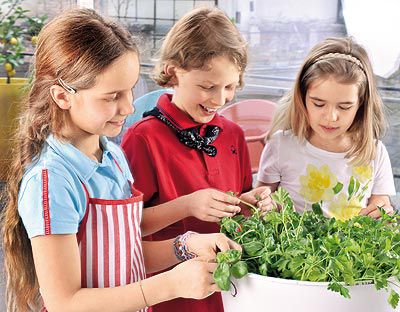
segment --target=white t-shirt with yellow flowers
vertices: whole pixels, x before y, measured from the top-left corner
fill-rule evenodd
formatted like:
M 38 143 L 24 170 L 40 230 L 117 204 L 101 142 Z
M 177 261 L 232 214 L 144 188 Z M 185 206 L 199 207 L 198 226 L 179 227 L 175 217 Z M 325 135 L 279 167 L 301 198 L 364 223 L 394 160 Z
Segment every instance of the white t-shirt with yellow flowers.
M 323 150 L 314 146 L 307 141 L 303 143 L 289 131 L 279 131 L 273 135 L 264 148 L 261 158 L 257 178 L 260 182 L 269 183 L 280 182 L 280 186 L 286 189 L 293 199 L 296 210 L 300 212 L 312 209 L 313 204 L 319 206 L 326 216 L 344 220 L 358 214 L 361 209 L 367 206 L 368 198 L 372 195 L 386 195 L 391 196 L 396 194 L 390 160 L 386 149 L 382 142 L 378 140 L 376 159 L 369 165 L 356 167 L 350 164 L 345 157 L 346 153 L 336 153 Z

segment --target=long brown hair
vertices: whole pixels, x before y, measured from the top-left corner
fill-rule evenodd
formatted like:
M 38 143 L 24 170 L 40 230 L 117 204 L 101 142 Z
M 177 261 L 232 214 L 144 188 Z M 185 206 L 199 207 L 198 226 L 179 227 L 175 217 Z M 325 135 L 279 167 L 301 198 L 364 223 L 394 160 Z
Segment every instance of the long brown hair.
M 305 99 L 308 88 L 316 79 L 322 79 L 333 77 L 337 82 L 347 84 L 356 84 L 358 88 L 359 107 L 353 122 L 348 131 L 352 138 L 353 144 L 346 156 L 351 162 L 359 164 L 367 164 L 375 158 L 377 141 L 383 136 L 387 124 L 385 119 L 382 101 L 378 93 L 372 69 L 367 53 L 364 48 L 349 38 L 329 38 L 314 46 L 306 58 L 297 75 L 294 86 L 282 99 L 281 104 L 274 118 L 273 124 L 268 136 L 269 139 L 277 130 L 291 130 L 301 140 L 309 139 L 311 132 L 306 108 Z
M 175 25 L 171 28 L 164 40 L 159 53 L 159 58 L 155 68 L 153 79 L 161 86 L 172 86 L 170 82 L 173 77 L 164 71 L 164 64 L 172 64 L 186 70 L 199 69 L 203 69 L 211 59 L 220 56 L 225 56 L 237 66 L 240 72 L 239 81 L 239 86 L 243 86 L 243 76 L 247 63 L 247 43 L 231 20 L 226 16 L 224 12 L 217 8 L 205 7 L 200 7 L 189 12 L 179 19 Z
M 95 85 L 97 76 L 103 71 L 115 60 L 128 51 L 138 52 L 135 41 L 128 31 L 119 25 L 98 15 L 95 11 L 87 9 L 74 9 L 63 13 L 47 24 L 39 35 L 37 48 L 34 56 L 32 79 L 28 95 L 23 103 L 23 112 L 20 118 L 20 124 L 14 139 L 13 159 L 6 186 L 5 198 L 7 202 L 2 215 L 2 230 L 7 287 L 6 295 L 8 311 L 29 311 L 36 310 L 40 304 L 40 297 L 38 283 L 35 271 L 30 241 L 18 212 L 18 197 L 19 187 L 25 171 L 30 164 L 40 155 L 44 143 L 50 132 L 61 138 L 61 130 L 66 120 L 66 115 L 54 102 L 50 94 L 50 86 L 57 84 L 58 78 L 60 78 L 76 89 L 88 89 Z

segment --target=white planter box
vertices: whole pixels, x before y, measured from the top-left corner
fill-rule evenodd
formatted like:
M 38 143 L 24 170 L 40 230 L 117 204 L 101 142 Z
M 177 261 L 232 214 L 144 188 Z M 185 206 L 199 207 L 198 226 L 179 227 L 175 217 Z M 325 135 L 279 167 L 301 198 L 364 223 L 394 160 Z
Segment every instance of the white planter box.
M 344 298 L 340 294 L 327 289 L 328 283 L 307 282 L 274 278 L 253 274 L 249 274 L 240 280 L 233 280 L 237 290 L 237 294 L 234 298 L 230 292 L 222 292 L 222 296 L 224 305 L 225 312 L 261 311 L 276 312 L 392 312 L 396 311 L 400 312 L 400 304 L 397 309 L 393 309 L 387 301 L 389 293 L 384 290 L 377 291 L 374 285 L 370 284 L 366 285 L 356 285 L 349 288 L 350 290 L 351 299 Z M 395 290 L 399 293 L 399 288 Z

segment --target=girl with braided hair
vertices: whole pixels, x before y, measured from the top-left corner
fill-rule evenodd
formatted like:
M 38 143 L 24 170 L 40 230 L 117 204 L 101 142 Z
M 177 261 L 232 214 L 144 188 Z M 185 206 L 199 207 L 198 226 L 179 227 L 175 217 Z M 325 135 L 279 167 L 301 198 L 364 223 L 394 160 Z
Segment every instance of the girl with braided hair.
M 276 114 L 260 162 L 257 185 L 269 185 L 273 191 L 280 185 L 288 191 L 294 200 L 295 207 L 299 212 L 313 208 L 322 209 L 325 215 L 339 219 L 347 219 L 359 214 L 379 218 L 381 214 L 378 208 L 382 208 L 390 213 L 394 212 L 388 197 L 395 194 L 395 190 L 391 166 L 386 148 L 380 140 L 386 127 L 382 101 L 378 94 L 370 62 L 366 50 L 350 38 L 329 38 L 314 47 L 306 58 L 297 76 L 293 89 L 283 98 L 281 107 Z
M 46 25 L 39 36 L 33 67 L 34 73 L 15 142 L 14 159 L 7 183 L 7 203 L 2 216 L 3 247 L 7 280 L 7 311 L 146 311 L 148 306 L 179 297 L 201 299 L 219 290 L 211 276 L 217 265 L 212 262 L 216 251 L 241 247 L 220 233 L 202 235 L 189 232 L 175 238 L 154 242 L 141 242 L 141 226 L 143 194 L 132 186 L 134 181 L 123 153 L 118 146 L 107 140 L 106 136 L 116 136 L 121 130 L 127 115 L 132 113 L 133 88 L 139 77 L 139 63 L 138 50 L 134 39 L 126 29 L 88 9 L 75 9 L 63 13 Z M 146 272 L 158 271 L 177 264 L 176 268 L 146 279 Z M 177 200 L 162 205 L 166 210 L 182 203 Z

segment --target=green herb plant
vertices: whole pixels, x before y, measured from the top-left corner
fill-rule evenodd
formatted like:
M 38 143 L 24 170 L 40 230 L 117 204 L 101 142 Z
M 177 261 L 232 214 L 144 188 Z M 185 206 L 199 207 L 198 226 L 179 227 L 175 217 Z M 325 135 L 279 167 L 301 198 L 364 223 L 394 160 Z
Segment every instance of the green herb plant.
M 346 298 L 350 298 L 348 286 L 363 283 L 373 283 L 377 290 L 384 289 L 390 293 L 388 301 L 393 308 L 397 307 L 399 300 L 399 295 L 392 287 L 400 277 L 400 227 L 398 223 L 400 216 L 397 214 L 390 216 L 381 208 L 381 219 L 375 220 L 366 216 L 358 216 L 346 221 L 323 217 L 320 208 L 300 214 L 294 211 L 292 201 L 287 191 L 280 187 L 272 196 L 277 208 L 266 214 L 254 213 L 249 217 L 239 215 L 229 218 L 223 218 L 221 222 L 221 231 L 238 243 L 242 245 L 243 253 L 233 251 L 217 254 L 218 267 L 214 273 L 214 278 L 218 286 L 223 290 L 229 290 L 231 282 L 231 277 L 235 275 L 232 269 L 236 264 L 240 262 L 240 278 L 248 272 L 267 276 L 288 279 L 317 282 L 329 282 L 328 289 L 339 293 Z

